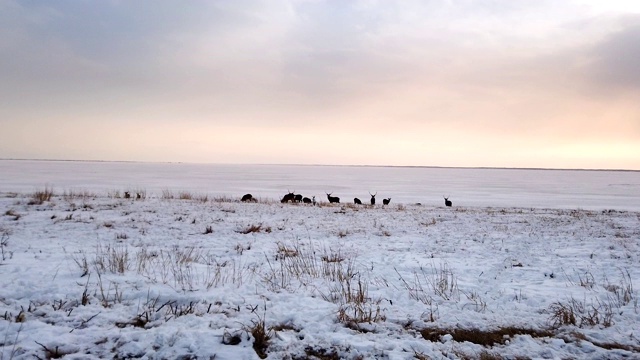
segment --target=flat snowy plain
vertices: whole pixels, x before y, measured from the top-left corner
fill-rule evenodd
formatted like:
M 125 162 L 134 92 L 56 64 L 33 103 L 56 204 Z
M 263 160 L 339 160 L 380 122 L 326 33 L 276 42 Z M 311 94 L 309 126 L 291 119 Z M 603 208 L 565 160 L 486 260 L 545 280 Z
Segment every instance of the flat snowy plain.
M 640 277 L 640 205 L 627 199 L 639 199 L 640 175 L 636 172 L 566 172 L 510 170 L 420 169 L 248 166 L 229 166 L 0 161 L 0 359 L 64 358 L 229 359 L 475 359 L 607 359 L 640 358 L 640 310 L 636 287 Z M 308 196 L 317 195 L 318 205 L 282 204 L 277 199 L 289 188 Z M 368 203 L 368 190 L 379 192 L 377 206 L 351 204 L 353 195 Z M 324 190 L 343 197 L 342 204 L 327 204 Z M 259 202 L 243 203 L 238 200 L 247 191 L 259 197 Z M 451 195 L 454 207 L 443 207 L 442 194 Z M 393 198 L 389 206 L 380 205 L 384 196 Z M 124 191 L 132 192 L 133 198 L 124 198 Z

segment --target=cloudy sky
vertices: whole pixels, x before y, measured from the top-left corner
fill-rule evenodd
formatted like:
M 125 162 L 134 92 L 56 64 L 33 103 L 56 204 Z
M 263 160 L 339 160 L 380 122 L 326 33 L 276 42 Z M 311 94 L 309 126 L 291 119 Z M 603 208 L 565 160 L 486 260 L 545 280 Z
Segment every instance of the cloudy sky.
M 0 0 L 0 158 L 31 158 L 201 162 L 212 163 L 280 163 L 640 169 L 640 0 L 485 0 L 361 0 L 278 0 L 170 1 Z

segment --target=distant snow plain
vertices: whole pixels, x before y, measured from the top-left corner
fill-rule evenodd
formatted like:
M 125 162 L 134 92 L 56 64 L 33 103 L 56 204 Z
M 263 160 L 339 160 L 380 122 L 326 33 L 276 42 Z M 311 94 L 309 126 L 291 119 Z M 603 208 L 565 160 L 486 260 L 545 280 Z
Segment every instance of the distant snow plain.
M 316 167 L 0 161 L 0 359 L 60 358 L 231 359 L 529 359 L 626 359 L 640 357 L 640 312 L 637 287 L 640 271 L 640 210 L 629 199 L 638 199 L 639 173 L 572 171 Z M 277 199 L 289 189 L 318 199 L 317 205 L 281 204 Z M 368 192 L 378 192 L 377 205 L 351 205 L 355 195 L 368 204 Z M 327 204 L 324 191 L 342 197 L 342 204 Z M 239 200 L 244 193 L 253 193 L 260 201 L 242 204 Z M 450 194 L 455 206 L 446 208 L 441 196 Z M 393 198 L 389 206 L 379 205 L 386 196 Z

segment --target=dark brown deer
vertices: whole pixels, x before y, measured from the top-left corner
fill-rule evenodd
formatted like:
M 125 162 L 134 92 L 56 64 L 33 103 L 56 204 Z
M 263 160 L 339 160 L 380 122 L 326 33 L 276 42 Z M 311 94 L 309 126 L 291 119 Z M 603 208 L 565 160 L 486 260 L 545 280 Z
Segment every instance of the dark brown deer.
M 443 195 L 445 202 L 445 206 L 447 207 L 451 207 L 452 205 L 452 201 L 449 200 L 448 197 L 444 197 Z
M 125 199 L 129 199 L 131 196 L 129 192 L 124 192 L 124 197 Z
M 295 196 L 294 192 L 290 192 L 284 196 L 281 200 L 281 203 L 294 202 L 295 200 Z
M 294 202 L 298 202 L 296 203 L 302 202 L 303 198 L 304 197 L 300 194 L 296 194 L 294 197 Z
M 310 198 L 306 197 L 305 196 L 302 200 L 303 203 L 306 204 L 311 204 L 312 202 L 312 200 Z
M 383 205 L 388 205 L 390 202 L 391 198 L 386 198 L 388 199 L 383 199 Z
M 376 200 L 375 199 L 376 194 L 377 196 L 377 191 L 375 194 L 371 194 L 369 191 L 369 193 L 371 196 L 371 205 L 375 205 Z
M 242 197 L 241 201 L 244 202 L 251 201 L 249 202 L 254 201 L 252 194 L 246 194 Z
M 334 197 L 330 195 L 333 193 L 327 193 L 325 192 L 330 203 L 340 203 L 340 201 L 339 197 Z
M 362 203 L 360 199 L 356 198 L 354 198 L 354 204 L 359 205 L 363 204 Z

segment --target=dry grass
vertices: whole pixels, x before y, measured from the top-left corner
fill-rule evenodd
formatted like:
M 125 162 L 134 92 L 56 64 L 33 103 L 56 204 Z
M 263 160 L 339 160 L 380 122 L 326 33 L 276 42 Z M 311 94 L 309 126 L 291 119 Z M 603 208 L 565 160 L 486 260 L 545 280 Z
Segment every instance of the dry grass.
M 166 200 L 170 200 L 175 198 L 175 196 L 171 190 L 169 189 L 162 189 L 161 194 L 161 199 Z
M 37 341 L 35 341 L 36 344 L 40 346 L 43 350 L 45 359 L 57 359 L 65 357 L 66 355 L 70 355 L 74 352 L 66 350 L 68 351 L 66 351 L 61 349 L 60 346 L 50 347 L 48 347 L 41 343 Z
M 355 330 L 361 329 L 359 324 L 366 323 L 372 323 L 387 320 L 380 306 L 381 299 L 372 299 L 369 295 L 367 282 L 359 278 L 355 283 L 352 278 L 345 278 L 340 284 L 340 288 L 333 292 L 334 300 L 337 294 L 337 300 L 341 302 L 338 310 L 337 317 L 338 321 Z
M 62 194 L 63 199 L 70 201 L 76 199 L 86 200 L 89 199 L 94 199 L 98 197 L 99 196 L 95 193 L 91 192 L 87 190 L 76 190 L 71 189 L 67 190 L 64 190 Z
M 360 331 L 365 331 L 360 325 L 365 323 L 369 324 L 386 320 L 386 317 L 380 305 L 382 299 L 370 297 L 368 290 L 368 282 L 355 274 L 351 274 L 348 276 L 343 276 L 330 287 L 328 294 L 321 294 L 324 300 L 335 303 L 339 305 L 337 312 L 337 320 L 349 328 Z
M 425 227 L 432 226 L 436 225 L 437 222 L 435 218 L 431 218 L 433 219 L 427 221 L 421 222 L 420 221 L 420 225 L 425 226 Z
M 596 302 L 589 303 L 571 298 L 567 303 L 557 302 L 552 303 L 548 309 L 550 316 L 549 320 L 552 327 L 556 328 L 569 325 L 581 327 L 601 325 L 605 327 L 610 327 L 613 323 L 614 306 L 609 302 L 602 302 L 598 300 Z
M 561 333 L 556 337 L 563 340 L 567 343 L 578 343 L 583 341 L 587 341 L 596 346 L 604 349 L 611 350 L 617 349 L 622 350 L 628 351 L 632 353 L 640 353 L 640 346 L 609 342 L 600 342 L 593 338 L 588 338 L 586 335 L 576 331 L 571 331 L 569 332 Z
M 13 218 L 14 222 L 15 221 L 19 220 L 22 216 L 13 209 L 10 209 L 5 211 L 4 216 L 14 217 Z
M 451 329 L 429 328 L 421 330 L 420 333 L 424 339 L 433 342 L 439 342 L 442 335 L 450 334 L 455 342 L 463 342 L 467 341 L 476 344 L 484 346 L 504 345 L 507 341 L 518 335 L 528 335 L 535 338 L 548 337 L 552 337 L 556 334 L 548 330 L 539 330 L 515 327 L 505 327 L 492 330 L 468 329 Z
M 49 202 L 54 195 L 54 193 L 53 189 L 47 186 L 42 190 L 37 190 L 31 195 L 31 199 L 28 203 L 28 205 L 40 205 L 44 203 L 45 202 Z
M 2 261 L 6 261 L 9 254 L 11 259 L 12 256 L 13 258 L 13 252 L 9 252 L 5 250 L 8 246 L 9 242 L 8 243 L 9 235 L 9 230 L 3 229 L 5 228 L 0 228 L 0 250 Z
M 135 255 L 136 272 L 152 281 L 169 285 L 178 291 L 195 291 L 202 288 L 208 289 L 231 284 L 240 286 L 247 280 L 251 280 L 256 272 L 255 265 L 245 265 L 238 261 L 221 261 L 201 248 L 173 246 L 169 249 L 150 250 L 146 247 L 141 248 Z
M 181 191 L 180 193 L 179 191 L 178 198 L 181 200 L 192 200 L 194 199 L 194 195 L 192 193 L 185 191 Z
M 248 225 L 246 228 L 238 230 L 236 232 L 241 234 L 260 233 L 260 232 L 271 233 L 272 229 L 271 227 L 267 226 L 263 226 L 263 224 L 255 224 L 251 225 Z
M 300 244 L 298 243 L 294 246 L 290 246 L 285 244 L 281 242 L 278 242 L 277 245 L 276 255 L 276 259 L 283 259 L 291 257 L 297 257 L 300 253 Z
M 251 280 L 256 272 L 255 265 L 244 265 L 240 262 L 230 261 L 220 262 L 201 248 L 174 246 L 168 249 L 150 250 L 146 247 L 140 248 L 134 255 L 130 254 L 128 245 L 109 245 L 105 247 L 98 245 L 93 259 L 89 259 L 86 253 L 81 252 L 71 258 L 82 272 L 82 277 L 90 275 L 94 270 L 99 276 L 103 273 L 123 274 L 128 271 L 132 270 L 152 281 L 169 285 L 177 291 L 195 291 L 202 288 L 208 289 L 229 284 L 242 285 L 246 278 Z M 101 285 L 104 300 L 114 298 L 109 296 L 109 292 L 121 293 L 117 287 L 106 291 Z
M 274 292 L 283 289 L 289 289 L 293 286 L 305 286 L 313 282 L 313 279 L 324 279 L 330 282 L 338 282 L 353 278 L 357 272 L 354 259 L 345 257 L 340 251 L 323 250 L 322 252 L 316 250 L 312 243 L 304 244 L 299 241 L 291 243 L 278 242 L 275 256 L 266 256 L 267 271 L 262 274 L 263 280 Z
M 410 297 L 425 304 L 430 305 L 434 302 L 431 294 L 440 297 L 445 300 L 459 301 L 460 297 L 460 290 L 457 284 L 457 279 L 446 262 L 437 267 L 432 264 L 430 271 L 421 267 L 419 272 L 413 272 L 413 281 L 409 282 L 395 269 L 404 286 L 409 292 Z
M 130 259 L 128 247 L 126 246 L 113 246 L 109 244 L 104 249 L 101 245 L 97 245 L 95 258 L 93 263 L 97 271 L 101 273 L 108 272 L 120 274 L 124 274 L 130 267 L 129 259 Z
M 227 203 L 238 202 L 239 200 L 226 195 L 221 195 L 213 197 L 213 201 L 217 203 Z
M 107 193 L 107 197 L 111 199 L 117 199 L 121 198 L 121 195 L 120 190 L 109 190 Z
M 113 281 L 109 281 L 108 287 L 105 288 L 100 271 L 96 271 L 97 277 L 97 288 L 96 295 L 101 305 L 105 308 L 110 308 L 114 305 L 122 303 L 123 299 L 123 292 L 118 283 Z
M 73 259 L 77 266 L 82 270 L 82 274 L 81 277 L 83 277 L 89 274 L 90 273 L 89 262 L 86 256 L 87 255 L 82 252 L 80 252 L 78 256 L 73 256 Z
M 622 278 L 618 284 L 613 283 L 605 279 L 605 282 L 603 286 L 605 290 L 612 294 L 616 303 L 617 307 L 621 307 L 627 305 L 634 299 L 635 295 L 631 278 L 630 274 L 628 270 L 620 270 Z
M 345 259 L 340 250 L 336 252 L 335 252 L 331 250 L 327 253 L 326 249 L 323 255 L 321 255 L 321 260 L 326 263 L 340 263 L 344 261 Z
M 588 289 L 592 289 L 595 285 L 595 279 L 591 273 L 587 272 L 583 275 L 579 276 L 580 287 L 581 286 Z
M 273 258 L 276 260 L 272 262 L 270 258 L 266 257 L 268 269 L 263 275 L 263 280 L 272 290 L 277 291 L 290 288 L 294 279 L 303 284 L 309 283 L 309 279 L 317 278 L 320 273 L 320 268 L 312 245 L 305 246 L 299 242 L 288 244 L 278 242 L 275 256 Z
M 209 200 L 209 196 L 206 194 L 198 194 L 187 191 L 182 191 L 178 192 L 177 198 L 181 200 L 190 200 L 199 201 L 205 203 Z M 165 199 L 174 199 L 174 195 L 168 190 L 163 190 L 163 193 L 162 198 Z
M 263 359 L 267 358 L 267 351 L 270 341 L 273 336 L 273 329 L 267 329 L 263 315 L 263 317 L 258 316 L 257 320 L 252 321 L 252 325 L 246 327 L 246 331 L 252 335 L 253 339 L 253 344 L 252 346 L 259 358 Z
M 328 349 L 320 347 L 311 347 L 309 346 L 305 348 L 305 353 L 306 357 L 295 357 L 291 360 L 340 360 L 344 358 L 339 354 L 342 352 L 346 352 L 334 348 Z M 362 359 L 359 357 L 352 358 L 356 360 Z
M 568 325 L 576 325 L 576 315 L 574 311 L 572 306 L 559 302 L 555 302 L 549 306 L 548 310 L 551 314 L 550 319 L 553 327 L 558 327 Z
M 470 307 L 475 311 L 478 312 L 485 312 L 487 308 L 487 306 L 486 301 L 484 301 L 477 291 L 465 292 L 461 291 L 471 303 L 464 304 L 463 309 Z

